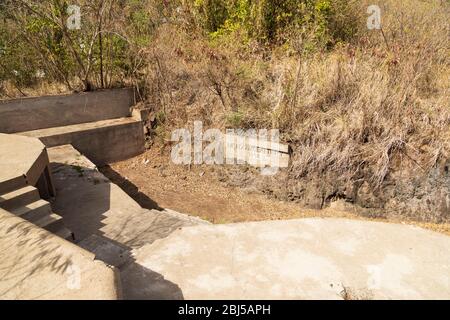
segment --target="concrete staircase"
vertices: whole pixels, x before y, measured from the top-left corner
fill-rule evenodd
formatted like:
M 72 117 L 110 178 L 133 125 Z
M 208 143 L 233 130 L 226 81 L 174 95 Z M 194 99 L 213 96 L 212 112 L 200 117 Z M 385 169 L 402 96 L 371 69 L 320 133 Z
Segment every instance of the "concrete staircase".
M 134 103 L 134 91 L 130 89 L 117 89 L 72 95 L 35 98 L 7 101 L 0 104 L 0 132 L 16 134 L 40 139 L 47 148 L 64 145 L 72 145 L 99 166 L 127 159 L 140 154 L 144 151 L 145 141 L 142 119 L 138 115 L 132 116 L 131 110 Z
M 34 187 L 27 185 L 17 189 L 13 188 L 4 190 L 0 195 L 0 208 L 1 208 L 15 215 L 31 222 L 36 225 L 53 233 L 67 240 L 74 240 L 72 232 L 65 227 L 62 217 L 52 212 L 52 209 L 49 202 L 41 199 L 38 190 Z
M 72 239 L 74 234 L 64 226 L 62 217 L 52 212 L 50 204 L 41 198 L 47 199 L 58 198 L 58 193 L 51 189 L 49 193 L 43 193 L 51 179 L 52 174 L 48 166 L 47 148 L 70 145 L 87 157 L 97 166 L 103 165 L 127 159 L 142 153 L 145 147 L 145 142 L 142 112 L 131 112 L 135 101 L 133 89 L 117 89 L 78 94 L 0 101 L 0 208 L 39 226 L 66 239 Z M 79 202 L 73 208 L 79 211 Z M 66 218 L 63 212 L 60 213 Z

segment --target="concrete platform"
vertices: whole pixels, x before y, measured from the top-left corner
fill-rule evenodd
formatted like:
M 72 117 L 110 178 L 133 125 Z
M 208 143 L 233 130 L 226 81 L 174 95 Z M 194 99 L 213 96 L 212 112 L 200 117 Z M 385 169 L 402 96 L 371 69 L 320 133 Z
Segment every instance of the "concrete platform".
M 18 133 L 21 135 L 29 137 L 39 138 L 48 148 L 62 145 L 71 144 L 77 149 L 98 165 L 102 165 L 130 158 L 143 152 L 145 143 L 144 132 L 142 122 L 129 117 L 125 118 L 105 120 L 94 122 L 84 123 L 60 127 L 56 127 Z
M 141 266 L 136 264 L 131 254 L 132 250 L 166 237 L 175 231 L 183 227 L 208 224 L 207 222 L 169 210 L 158 209 L 150 210 L 144 209 L 117 186 L 109 181 L 104 175 L 99 172 L 94 164 L 71 146 L 67 145 L 48 149 L 56 188 L 58 196 L 51 206 L 64 218 L 66 226 L 74 232 L 77 244 L 95 254 L 96 258 L 116 267 L 120 270 L 127 268 L 127 278 L 121 282 L 124 300 L 132 298 L 129 294 L 136 287 L 153 287 L 154 278 L 159 279 L 161 276 Z M 154 203 L 155 208 L 159 207 Z
M 132 252 L 137 264 L 121 271 L 121 276 L 126 281 L 137 265 L 158 275 L 151 286 L 136 286 L 127 292 L 128 297 L 136 298 L 195 299 L 450 299 L 450 237 L 410 226 L 337 219 L 306 219 L 301 220 L 190 227 L 176 232 L 166 238 Z
M 95 255 L 91 253 L 1 209 L 0 210 L 0 299 L 26 300 L 33 299 L 39 300 L 60 299 L 109 299 L 113 300 L 121 298 L 120 281 L 117 271 L 101 262 L 93 260 Z
M 30 138 L 17 135 L 0 134 L 0 194 L 15 190 L 16 188 L 26 186 L 23 184 L 21 186 L 18 180 L 23 180 L 23 183 L 34 185 L 45 168 L 48 163 L 48 158 L 45 150 L 45 146 L 37 139 Z M 6 185 L 9 182 L 10 186 Z
M 37 188 L 41 197 L 46 199 L 55 195 L 48 165 L 49 165 L 48 155 L 44 145 L 37 138 L 25 137 L 14 135 L 0 134 L 0 207 L 8 201 L 14 202 L 6 206 L 14 205 L 15 200 L 11 197 L 20 197 L 20 194 L 15 192 L 28 186 L 32 186 Z
M 54 127 L 58 127 L 70 125 L 131 116 L 130 107 L 135 104 L 134 89 L 129 89 L 118 89 L 104 90 L 92 92 L 86 92 L 75 94 L 16 99 L 0 101 L 0 132 L 7 133 L 14 133 Z

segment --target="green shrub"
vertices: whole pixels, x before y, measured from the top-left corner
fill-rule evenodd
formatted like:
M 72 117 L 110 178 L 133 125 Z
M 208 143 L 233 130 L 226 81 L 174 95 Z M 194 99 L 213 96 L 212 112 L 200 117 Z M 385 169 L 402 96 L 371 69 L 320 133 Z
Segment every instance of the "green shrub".
M 194 0 L 195 15 L 199 24 L 215 37 L 239 31 L 244 31 L 248 38 L 253 38 L 262 43 L 285 42 L 294 36 L 300 36 L 305 33 L 312 37 L 317 44 L 328 46 L 341 41 L 347 41 L 356 33 L 359 20 L 355 10 L 356 2 L 352 0 L 348 1 L 344 0 Z
M 239 128 L 242 124 L 244 118 L 244 114 L 242 112 L 238 111 L 239 112 L 232 112 L 228 114 L 227 114 L 226 118 L 227 124 L 233 128 Z

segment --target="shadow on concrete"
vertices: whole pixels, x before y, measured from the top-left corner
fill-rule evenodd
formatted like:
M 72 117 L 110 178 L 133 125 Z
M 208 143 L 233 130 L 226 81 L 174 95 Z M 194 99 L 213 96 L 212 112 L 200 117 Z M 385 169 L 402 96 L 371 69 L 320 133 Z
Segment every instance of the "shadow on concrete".
M 95 254 L 96 259 L 104 262 L 109 265 L 116 267 L 119 272 L 120 283 L 123 299 L 128 300 L 183 300 L 184 296 L 179 286 L 165 279 L 162 275 L 139 264 L 131 254 L 131 248 L 123 244 L 103 236 L 93 235 L 79 243 L 81 247 Z
M 182 291 L 178 285 L 165 279 L 162 275 L 151 270 L 133 261 L 126 265 L 123 269 L 120 269 L 120 275 L 122 283 L 122 289 L 123 299 L 128 300 L 185 300 Z
M 60 253 L 61 251 L 61 246 L 53 241 L 54 237 L 43 230 L 41 231 L 27 221 L 15 222 L 15 218 L 9 218 L 2 215 L 0 219 L 0 299 L 7 297 L 11 298 L 11 292 L 20 295 L 22 290 L 26 290 L 27 286 L 36 286 L 35 281 L 42 275 L 42 280 L 48 280 L 48 275 L 46 279 L 45 274 L 65 274 L 68 269 L 72 264 L 71 258 Z M 37 295 L 29 298 L 35 299 L 39 299 L 55 290 L 59 289 L 60 283 L 56 283 L 49 285 L 48 283 L 42 288 L 48 288 Z M 29 277 L 35 277 L 32 283 L 29 279 Z
M 52 163 L 51 166 L 57 196 L 55 201 L 52 202 L 52 208 L 56 213 L 64 218 L 64 223 L 75 235 L 77 242 L 92 234 L 96 234 L 101 233 L 101 228 L 106 225 L 102 222 L 106 217 L 104 214 L 110 210 L 111 185 L 107 183 L 99 178 L 96 180 L 96 171 L 92 169 L 83 167 L 75 166 L 59 163 Z
M 117 185 L 133 199 L 142 207 L 146 209 L 162 211 L 164 209 L 159 206 L 155 201 L 151 199 L 145 194 L 139 191 L 138 187 L 130 181 L 121 175 L 108 165 L 106 166 L 99 167 L 99 171 L 103 173 L 107 178 Z
M 53 162 L 51 166 L 57 195 L 56 199 L 52 204 L 53 210 L 64 218 L 64 223 L 75 235 L 77 244 L 87 250 L 95 254 L 97 259 L 116 267 L 120 272 L 120 280 L 124 299 L 150 300 L 157 299 L 173 299 L 180 300 L 184 298 L 179 286 L 167 280 L 160 274 L 148 269 L 136 262 L 131 253 L 133 249 L 167 236 L 180 227 L 181 223 L 175 218 L 168 216 L 163 213 L 149 214 L 148 218 L 137 215 L 132 216 L 120 215 L 120 219 L 115 223 L 113 232 L 115 239 L 121 239 L 124 231 L 127 239 L 126 243 L 119 242 L 108 237 L 102 230 L 106 225 L 103 221 L 110 218 L 105 214 L 111 209 L 112 186 L 111 181 L 122 189 L 142 207 L 146 209 L 163 210 L 151 199 L 139 191 L 137 187 L 108 166 L 101 168 L 103 175 L 94 169 Z M 136 232 L 130 235 L 130 228 Z M 113 222 L 109 221 L 109 228 Z M 148 225 L 142 224 L 149 221 Z M 144 209 L 142 215 L 146 214 Z M 111 180 L 106 180 L 105 176 Z
M 79 243 L 81 247 L 95 254 L 95 259 L 117 268 L 119 277 L 115 280 L 119 283 L 122 293 L 122 298 L 126 300 L 183 300 L 184 296 L 179 286 L 172 282 L 165 279 L 162 275 L 147 268 L 137 262 L 131 253 L 132 248 L 106 237 L 97 235 L 92 235 Z

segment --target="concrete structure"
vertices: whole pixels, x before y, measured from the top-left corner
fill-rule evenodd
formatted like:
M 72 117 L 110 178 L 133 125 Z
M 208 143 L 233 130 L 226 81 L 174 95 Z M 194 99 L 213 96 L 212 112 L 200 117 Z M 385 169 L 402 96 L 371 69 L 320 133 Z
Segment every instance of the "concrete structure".
M 120 280 L 117 270 L 99 261 L 94 261 L 95 255 L 40 228 L 20 218 L 0 209 L 0 299 L 39 299 L 43 300 L 50 299 L 121 299 Z
M 7 133 L 14 133 L 49 128 L 66 126 L 76 124 L 92 122 L 109 119 L 121 118 L 130 116 L 130 109 L 135 104 L 134 89 L 117 89 L 115 90 L 109 90 L 66 95 L 31 98 L 26 98 L 0 101 L 0 132 Z
M 69 95 L 21 99 L 6 101 L 0 101 L 0 132 L 7 133 L 14 133 L 25 136 L 38 138 L 48 147 L 71 144 L 81 152 L 86 155 L 98 165 L 102 165 L 130 158 L 144 152 L 144 133 L 142 119 L 133 117 L 131 109 L 135 102 L 133 89 L 117 89 Z
M 110 182 L 103 174 L 99 172 L 94 164 L 71 146 L 67 145 L 48 149 L 56 191 L 58 196 L 52 204 L 54 209 L 63 216 L 66 224 L 75 233 L 77 241 L 82 241 L 94 235 L 106 238 L 129 249 L 138 248 L 143 245 L 151 243 L 158 239 L 166 237 L 174 231 L 185 226 L 197 225 L 205 222 L 199 219 L 176 213 L 172 211 L 159 209 L 156 203 L 149 203 L 155 208 L 152 210 L 144 209 L 116 185 Z
M 97 170 L 95 165 L 71 146 L 59 146 L 48 149 L 55 186 L 58 196 L 53 204 L 76 235 L 77 247 L 46 232 L 44 239 L 51 238 L 59 247 L 41 241 L 43 231 L 17 217 L 2 211 L 7 223 L 0 221 L 0 246 L 6 256 L 0 264 L 0 270 L 9 270 L 7 274 L 0 273 L 0 298 L 38 298 L 47 299 L 56 298 L 93 299 L 97 298 L 152 299 L 450 299 L 450 237 L 410 226 L 336 219 L 310 219 L 224 225 L 214 225 L 168 210 L 157 208 L 150 210 L 144 209 Z M 81 266 L 85 281 L 78 291 L 67 290 L 67 283 L 73 284 L 73 277 L 67 278 L 66 272 L 73 276 L 73 264 L 66 261 L 67 256 Z M 9 254 L 26 267 L 16 269 L 10 264 Z M 34 252 L 39 259 L 30 260 L 28 254 Z M 104 265 L 115 266 L 113 274 Z M 39 237 L 28 239 L 36 231 Z M 24 239 L 24 246 L 16 239 Z M 26 231 L 19 229 L 23 225 L 27 227 Z
M 23 187 L 27 185 L 36 185 L 43 172 L 47 170 L 49 162 L 45 147 L 38 139 L 34 139 L 13 135 L 0 134 L 0 193 L 5 193 L 13 190 L 19 187 Z M 51 184 L 50 176 L 47 184 Z
M 76 95 L 0 102 L 0 131 L 19 134 L 0 134 L 0 250 L 0 299 L 296 299 L 450 299 L 450 237 L 409 226 L 335 219 L 310 219 L 224 225 L 216 225 L 169 210 L 160 208 L 153 200 L 135 190 L 146 210 L 98 171 L 96 166 L 134 156 L 144 149 L 143 123 L 146 111 L 131 114 L 132 90 L 117 90 Z
M 124 159 L 141 153 L 144 149 L 144 137 L 141 113 L 134 112 L 135 117 L 131 117 L 132 90 L 114 90 L 109 92 L 100 92 L 67 96 L 49 97 L 2 102 L 0 106 L 0 131 L 17 134 L 0 134 L 0 235 L 0 247 L 5 261 L 0 262 L 0 298 L 5 299 L 115 299 L 120 298 L 121 284 L 118 280 L 118 273 L 109 271 L 105 264 L 94 260 L 98 256 L 107 261 L 110 256 L 112 264 L 117 265 L 126 261 L 127 253 L 135 245 L 149 243 L 182 225 L 191 225 L 188 218 L 180 219 L 175 213 L 144 210 L 116 186 L 112 184 L 96 170 L 96 166 L 71 146 L 56 147 L 52 149 L 53 160 L 63 163 L 53 163 L 56 177 L 67 174 L 58 186 L 61 195 L 56 195 L 46 147 L 72 144 L 99 165 Z M 105 212 L 106 228 L 95 231 L 99 210 L 104 209 L 102 200 L 109 201 L 111 196 L 117 201 L 110 204 Z M 78 183 L 74 191 L 69 170 L 75 173 L 77 183 L 83 181 L 83 170 L 89 170 L 101 180 L 90 180 L 88 184 Z M 67 206 L 61 206 L 71 226 L 74 218 L 75 235 L 65 227 L 62 217 L 52 212 L 61 203 L 66 201 Z M 66 283 L 75 280 L 69 277 L 80 270 L 83 281 L 80 288 L 68 288 Z M 68 165 L 80 160 L 90 168 Z M 70 203 L 71 196 L 81 196 L 76 203 Z M 108 246 L 120 249 L 110 253 Z M 74 245 L 64 239 L 77 242 L 79 246 Z M 148 233 L 149 229 L 162 231 Z M 165 223 L 168 229 L 159 228 Z M 52 205 L 43 199 L 52 200 Z M 87 252 L 84 247 L 95 253 Z M 75 215 L 67 214 L 68 210 Z M 105 194 L 106 189 L 112 190 Z
M 300 220 L 189 227 L 175 232 L 168 237 L 133 251 L 133 256 L 137 264 L 160 275 L 152 286 L 134 287 L 128 296 L 134 298 L 142 297 L 176 299 L 182 297 L 186 299 L 450 299 L 450 237 L 411 226 L 338 219 L 304 219 Z M 128 276 L 126 269 L 121 272 L 124 282 Z M 174 283 L 178 289 L 174 291 Z
M 137 121 L 131 117 L 109 120 L 105 120 L 89 123 L 79 124 L 62 127 L 44 129 L 20 133 L 25 136 L 39 138 L 47 147 L 51 147 L 69 144 L 73 145 L 78 150 L 87 156 L 98 165 L 102 165 L 126 159 L 144 152 L 144 129 L 141 121 Z
M 49 159 L 44 145 L 37 139 L 13 135 L 0 134 L 0 150 L 2 150 L 0 157 L 0 207 L 19 217 L 34 223 L 36 225 L 67 239 L 71 239 L 72 233 L 65 227 L 61 217 L 53 213 L 50 204 L 41 198 L 48 198 L 53 197 L 55 193 L 49 169 Z
M 144 209 L 116 185 L 110 182 L 103 174 L 99 172 L 94 164 L 71 146 L 67 145 L 48 149 L 56 191 L 58 196 L 53 203 L 53 208 L 64 217 L 65 224 L 74 231 L 78 245 L 95 254 L 96 258 L 116 267 L 121 275 L 121 284 L 124 299 L 135 298 L 134 291 L 138 288 L 152 288 L 156 280 L 162 277 L 156 273 L 138 264 L 131 255 L 132 250 L 154 242 L 159 239 L 165 238 L 175 231 L 184 227 L 210 224 L 205 221 L 169 210 L 162 209 L 150 199 L 144 199 L 148 207 L 155 207 L 151 210 Z M 178 291 L 177 286 L 172 284 L 171 287 L 175 296 Z M 137 298 L 146 299 L 153 298 L 145 294 Z M 122 277 L 122 270 L 126 270 L 126 278 Z

